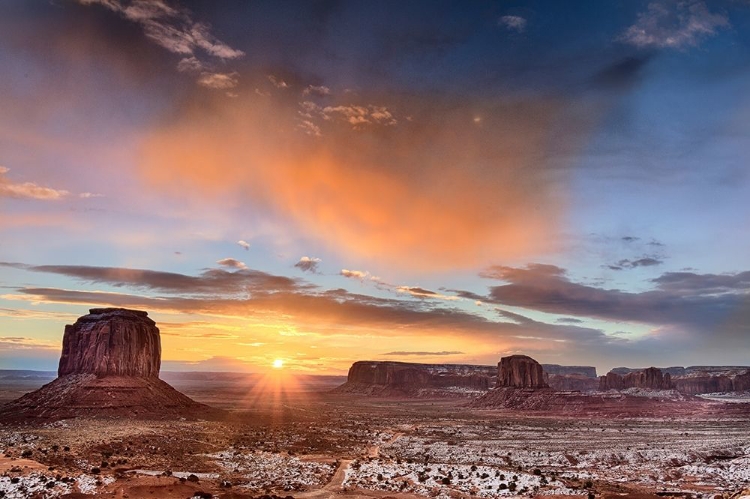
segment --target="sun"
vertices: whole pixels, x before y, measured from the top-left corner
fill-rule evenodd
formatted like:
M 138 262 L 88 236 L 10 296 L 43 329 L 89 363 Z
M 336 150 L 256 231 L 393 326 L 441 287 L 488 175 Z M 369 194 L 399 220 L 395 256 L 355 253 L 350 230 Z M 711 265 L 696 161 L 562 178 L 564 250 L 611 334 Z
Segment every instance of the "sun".
M 283 367 L 284 363 L 282 359 L 275 359 L 272 364 L 272 367 L 276 369 L 280 369 Z

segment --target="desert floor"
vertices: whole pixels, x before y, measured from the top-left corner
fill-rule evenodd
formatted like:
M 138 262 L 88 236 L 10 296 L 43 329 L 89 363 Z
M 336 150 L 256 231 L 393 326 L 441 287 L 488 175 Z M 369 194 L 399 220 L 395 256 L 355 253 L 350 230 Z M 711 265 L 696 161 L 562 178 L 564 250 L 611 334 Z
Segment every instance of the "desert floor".
M 660 497 L 741 497 L 750 495 L 750 415 L 737 404 L 726 415 L 672 416 L 667 414 L 654 418 L 580 418 L 468 409 L 464 398 L 428 400 L 376 399 L 329 394 L 324 391 L 342 380 L 332 378 L 292 389 L 275 380 L 225 384 L 185 380 L 173 384 L 198 401 L 228 409 L 228 417 L 221 421 L 174 421 L 145 421 L 81 418 L 52 422 L 0 425 L 0 498 L 55 497 L 179 498 L 202 497 L 238 498 L 271 495 L 307 498 L 349 497 L 442 498 L 531 496 L 542 497 L 566 495 L 633 498 Z M 30 387 L 12 386 L 0 390 L 8 398 Z

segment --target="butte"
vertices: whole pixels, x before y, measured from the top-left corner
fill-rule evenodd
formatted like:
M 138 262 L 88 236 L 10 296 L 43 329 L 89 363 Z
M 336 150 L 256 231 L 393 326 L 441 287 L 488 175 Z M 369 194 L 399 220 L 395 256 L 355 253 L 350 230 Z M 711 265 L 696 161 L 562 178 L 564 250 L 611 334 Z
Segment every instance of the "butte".
M 58 420 L 80 417 L 106 418 L 179 419 L 212 419 L 220 416 L 222 411 L 196 402 L 160 379 L 161 352 L 160 333 L 156 323 L 148 317 L 147 312 L 120 308 L 93 308 L 89 314 L 81 317 L 72 325 L 65 326 L 62 349 L 57 378 L 39 389 L 0 407 L 0 421 Z

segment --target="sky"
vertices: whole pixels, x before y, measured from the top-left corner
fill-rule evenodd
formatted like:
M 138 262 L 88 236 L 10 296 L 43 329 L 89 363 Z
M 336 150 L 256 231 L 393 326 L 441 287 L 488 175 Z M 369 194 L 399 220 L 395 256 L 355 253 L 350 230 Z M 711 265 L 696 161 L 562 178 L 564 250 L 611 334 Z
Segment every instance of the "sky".
M 313 374 L 342 374 L 357 359 L 494 365 L 503 356 L 522 352 L 544 363 L 596 366 L 601 375 L 614 366 L 750 365 L 750 2 L 739 0 L 574 1 L 425 1 L 5 0 L 0 9 L 0 369 L 56 369 L 64 326 L 94 307 L 115 306 L 147 310 L 161 328 L 163 370 L 264 371 L 279 359 L 289 371 Z

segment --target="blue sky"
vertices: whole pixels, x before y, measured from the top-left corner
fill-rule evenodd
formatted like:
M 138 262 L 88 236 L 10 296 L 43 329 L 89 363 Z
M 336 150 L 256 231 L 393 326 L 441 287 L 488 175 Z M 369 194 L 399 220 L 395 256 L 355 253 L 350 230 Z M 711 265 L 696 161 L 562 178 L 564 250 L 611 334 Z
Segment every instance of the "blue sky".
M 525 2 L 255 2 L 81 0 L 68 2 L 12 1 L 0 5 L 0 193 L 0 368 L 55 367 L 64 325 L 98 305 L 144 307 L 162 326 L 165 366 L 177 369 L 264 370 L 277 358 L 303 372 L 343 372 L 352 361 L 370 359 L 495 363 L 504 354 L 523 352 L 545 362 L 596 365 L 601 372 L 618 365 L 746 364 L 750 350 L 748 322 L 750 186 L 747 175 L 750 71 L 750 4 L 741 1 Z

